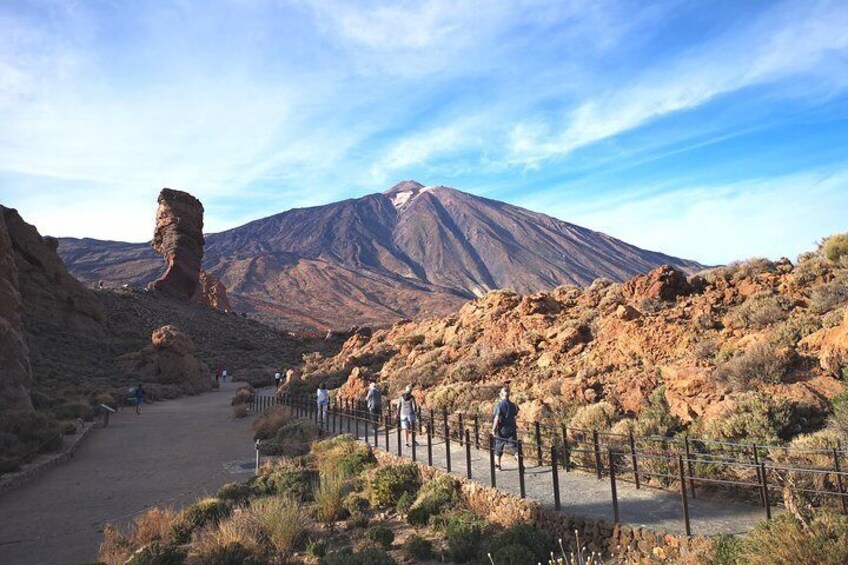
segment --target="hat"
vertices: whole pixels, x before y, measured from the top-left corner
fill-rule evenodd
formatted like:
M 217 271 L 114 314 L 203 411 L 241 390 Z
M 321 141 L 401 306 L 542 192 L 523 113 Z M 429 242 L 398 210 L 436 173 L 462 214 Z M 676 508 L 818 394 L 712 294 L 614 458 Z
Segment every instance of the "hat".
M 377 387 L 376 383 L 372 381 L 369 385 L 369 389 L 375 389 Z
M 410 393 L 412 390 L 412 385 L 410 384 L 405 387 L 405 391 L 406 393 Z

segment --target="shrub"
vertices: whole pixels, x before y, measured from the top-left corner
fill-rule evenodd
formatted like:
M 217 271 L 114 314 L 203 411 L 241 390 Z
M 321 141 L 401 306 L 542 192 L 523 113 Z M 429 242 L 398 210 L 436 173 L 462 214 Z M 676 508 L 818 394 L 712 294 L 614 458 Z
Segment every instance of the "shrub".
M 239 419 L 247 417 L 249 410 L 249 404 L 238 404 L 232 406 L 233 417 Z
M 416 494 L 421 485 L 421 477 L 418 467 L 412 464 L 399 464 L 378 468 L 371 479 L 371 501 L 373 506 L 395 506 L 402 495 L 406 492 Z
M 745 562 L 751 565 L 775 565 L 809 563 L 820 565 L 844 565 L 848 560 L 848 518 L 826 513 L 816 516 L 806 529 L 793 515 L 783 514 L 770 521 L 762 522 L 751 532 L 745 541 L 743 553 Z
M 63 404 L 52 409 L 52 413 L 54 417 L 60 420 L 71 420 L 80 418 L 86 421 L 90 421 L 94 419 L 95 415 L 95 411 L 89 403 L 81 401 L 71 401 Z
M 815 313 L 820 314 L 824 314 L 833 310 L 839 306 L 848 302 L 848 277 L 842 276 L 830 282 L 816 287 L 812 290 L 810 298 L 810 309 Z
M 304 420 L 295 420 L 281 427 L 277 432 L 274 438 L 260 443 L 260 452 L 264 455 L 283 455 L 291 457 L 303 455 L 309 453 L 311 443 L 318 437 L 318 430 L 313 422 Z
M 331 553 L 319 560 L 319 565 L 397 565 L 395 560 L 382 549 L 374 548 L 370 548 L 359 552 L 354 553 L 349 549 L 345 549 Z
M 369 447 L 358 442 L 350 435 L 346 434 L 312 444 L 311 452 L 315 459 L 320 473 L 327 475 L 337 475 L 344 479 L 361 474 L 367 465 L 375 461 Z
M 385 549 L 389 549 L 394 541 L 394 534 L 392 530 L 385 526 L 381 525 L 377 525 L 366 530 L 365 535 L 366 538 L 376 543 Z
M 403 548 L 405 552 L 411 559 L 421 561 L 430 560 L 433 556 L 433 549 L 431 541 L 418 535 L 411 535 L 404 543 Z
M 516 524 L 493 537 L 487 546 L 487 552 L 492 554 L 497 564 L 520 563 L 530 563 L 545 562 L 549 559 L 550 553 L 554 548 L 552 540 L 542 531 L 527 524 Z M 523 561 L 508 560 L 503 553 L 517 557 L 522 553 L 515 549 L 504 551 L 515 546 L 525 549 L 530 558 Z
M 252 427 L 254 431 L 254 440 L 267 440 L 274 437 L 279 429 L 290 422 L 293 418 L 289 407 L 280 405 L 275 405 L 264 412 L 254 421 Z
M 326 554 L 327 543 L 326 540 L 316 540 L 308 542 L 306 549 L 307 553 L 312 556 L 318 558 L 323 558 Z
M 496 565 L 523 565 L 533 563 L 541 563 L 545 561 L 537 561 L 532 551 L 525 546 L 517 544 L 511 544 L 509 545 L 501 546 L 495 551 L 489 551 Z
M 695 359 L 703 361 L 712 361 L 718 352 L 718 347 L 716 341 L 713 339 L 705 339 L 698 342 L 693 346 L 693 355 Z
M 788 317 L 787 306 L 782 298 L 768 292 L 759 292 L 749 297 L 744 303 L 735 308 L 727 315 L 732 326 L 746 328 L 762 328 L 783 320 Z
M 610 403 L 606 401 L 602 401 L 597 403 L 580 407 L 571 419 L 568 426 L 573 429 L 591 431 L 596 429 L 601 431 L 609 429 L 615 420 L 616 412 L 615 407 Z
M 291 496 L 300 502 L 312 500 L 314 485 L 318 478 L 318 473 L 314 470 L 306 467 L 287 466 L 265 467 L 255 481 L 256 488 L 260 493 L 287 495 Z
M 241 386 L 236 391 L 231 403 L 234 406 L 241 404 L 245 404 L 249 405 L 252 401 L 254 397 L 254 392 L 251 386 Z
M 742 554 L 744 545 L 742 538 L 726 534 L 717 536 L 713 539 L 713 550 L 709 561 L 709 565 L 741 565 Z
M 187 556 L 187 552 L 181 548 L 171 545 L 163 544 L 157 541 L 146 546 L 141 550 L 135 553 L 129 560 L 125 562 L 125 565 L 182 565 L 185 561 Z
M 215 526 L 222 520 L 228 517 L 231 511 L 230 506 L 224 501 L 214 498 L 207 498 L 196 502 L 179 513 L 173 522 L 171 529 L 171 537 L 178 543 L 187 543 L 191 538 L 192 532 L 204 526 L 209 525 Z
M 275 549 L 282 555 L 289 556 L 302 540 L 309 522 L 308 516 L 295 499 L 283 496 L 276 496 L 261 499 L 254 501 L 250 508 L 250 512 L 255 519 L 260 529 L 266 536 Z
M 343 506 L 351 515 L 355 512 L 361 512 L 367 509 L 370 505 L 369 501 L 362 496 L 356 493 L 351 493 L 344 499 Z
M 450 515 L 446 521 L 444 531 L 450 556 L 453 561 L 459 563 L 465 563 L 471 560 L 478 554 L 482 542 L 484 525 L 481 519 L 472 513 L 463 511 Z
M 398 501 L 396 508 L 396 511 L 401 515 L 406 515 L 409 511 L 412 505 L 416 498 L 408 492 L 404 492 Z
M 789 439 L 795 430 L 796 424 L 792 408 L 786 401 L 776 399 L 753 391 L 735 396 L 736 403 L 732 411 L 720 417 L 709 420 L 703 426 L 703 435 L 708 439 L 755 442 L 761 444 L 776 444 Z
M 369 525 L 370 521 L 364 513 L 360 511 L 355 511 L 357 512 L 352 512 L 346 522 L 348 529 L 359 529 L 367 527 Z
M 848 441 L 848 390 L 833 398 L 833 412 L 829 419 L 829 427 L 835 430 L 841 437 L 843 441 Z
M 193 551 L 204 565 L 227 565 L 258 564 L 267 553 L 265 548 L 261 544 L 261 532 L 253 516 L 247 513 L 242 513 L 219 523 L 217 527 L 208 527 L 201 531 L 192 546 Z
M 848 233 L 844 233 L 831 236 L 823 240 L 820 246 L 821 253 L 827 260 L 833 263 L 840 263 L 844 258 L 848 257 Z
M 681 423 L 679 419 L 671 414 L 669 405 L 665 395 L 665 386 L 660 386 L 651 394 L 648 400 L 647 405 L 639 414 L 634 424 L 633 429 L 634 434 L 641 436 L 649 436 L 653 435 L 671 437 L 681 429 Z
M 749 391 L 755 383 L 778 384 L 782 382 L 788 368 L 788 361 L 773 345 L 764 343 L 756 343 L 740 355 L 731 358 L 716 369 L 716 377 L 731 385 L 736 391 Z
M 442 475 L 423 484 L 409 510 L 407 517 L 409 523 L 416 526 L 425 526 L 429 521 L 431 516 L 440 514 L 444 509 L 452 507 L 459 499 L 459 486 L 457 481 L 450 476 Z
M 317 519 L 322 522 L 333 522 L 339 519 L 342 515 L 344 508 L 343 502 L 346 494 L 346 482 L 338 476 L 330 475 L 323 475 L 313 495 L 316 505 Z
M 171 508 L 151 508 L 134 519 L 127 534 L 109 525 L 104 529 L 104 538 L 99 551 L 99 560 L 109 565 L 118 564 L 123 565 L 138 549 L 147 548 L 134 557 L 133 563 L 164 563 L 181 563 L 181 560 L 173 561 L 168 561 L 179 557 L 172 552 L 168 550 L 172 529 L 178 515 Z M 158 555 L 164 561 L 156 561 Z
M 229 501 L 238 504 L 245 502 L 253 496 L 257 495 L 257 490 L 256 486 L 248 482 L 242 483 L 237 483 L 229 483 L 221 487 L 217 494 L 217 498 L 224 501 Z

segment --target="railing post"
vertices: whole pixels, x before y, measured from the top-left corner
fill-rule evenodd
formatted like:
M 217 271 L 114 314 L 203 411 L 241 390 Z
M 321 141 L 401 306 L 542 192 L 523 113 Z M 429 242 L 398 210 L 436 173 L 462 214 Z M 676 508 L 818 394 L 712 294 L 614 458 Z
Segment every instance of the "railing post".
M 472 479 L 471 454 L 470 433 L 468 429 L 464 430 L 465 442 L 466 461 L 467 479 Z
M 640 489 L 640 478 L 638 470 L 638 465 L 636 452 L 635 447 L 635 442 L 632 430 L 628 433 L 629 437 L 629 445 L 632 465 L 633 469 L 636 490 Z
M 492 488 L 496 488 L 496 480 L 495 461 L 494 446 L 493 435 L 489 435 L 488 447 L 490 464 L 490 483 Z
M 841 507 L 843 514 L 848 514 L 848 503 L 846 503 L 846 499 L 840 467 L 839 454 L 837 449 L 834 447 L 832 451 L 834 463 L 834 468 L 836 472 L 836 480 L 840 501 Z
M 620 524 L 619 506 L 618 503 L 617 490 L 615 466 L 615 457 L 612 448 L 608 448 L 609 468 L 609 473 L 614 517 L 614 524 Z
M 459 426 L 459 442 L 460 446 L 464 446 L 464 432 L 465 428 L 464 421 L 464 416 L 461 412 L 458 414 Z
M 447 410 L 446 409 L 443 411 L 444 421 L 444 435 L 445 445 L 446 467 L 448 473 L 452 472 L 451 471 L 451 458 L 450 437 L 450 433 Z
M 356 439 L 359 439 L 359 420 L 357 408 L 356 404 L 354 402 L 354 411 L 353 409 L 354 414 L 355 436 Z M 367 433 L 366 435 L 366 444 L 367 442 Z
M 428 466 L 433 467 L 432 446 L 432 429 L 431 425 L 427 425 L 427 456 Z
M 687 469 L 689 484 L 689 491 L 693 500 L 697 498 L 696 493 L 695 485 L 693 464 L 691 458 L 691 451 L 690 446 L 689 437 L 688 435 L 684 437 L 685 447 L 685 452 L 687 464 Z
M 759 460 L 758 451 L 756 444 L 752 444 L 751 446 L 753 461 L 756 471 L 757 479 L 760 484 L 762 484 L 762 480 L 760 464 Z M 761 489 L 760 496 L 760 501 L 763 506 L 765 506 L 765 501 Z
M 551 445 L 551 463 L 554 498 L 554 502 L 555 510 L 560 510 L 561 506 L 559 482 L 558 470 L 557 453 L 556 445 Z
M 480 444 L 479 421 L 479 416 L 475 411 L 474 420 L 475 446 L 478 451 L 480 448 Z
M 682 455 L 678 455 L 678 476 L 680 484 L 681 493 L 686 535 L 691 537 L 691 529 L 689 511 L 688 500 L 686 490 L 686 485 L 685 474 Z
M 332 423 L 331 426 L 332 430 L 332 434 L 335 435 L 336 431 L 336 404 L 334 401 L 330 406 Z
M 534 425 L 534 429 L 536 446 L 537 456 L 537 463 L 540 468 L 543 464 L 542 444 L 541 433 L 541 427 L 539 422 L 535 420 Z
M 390 417 L 391 411 L 390 404 L 387 409 L 382 414 L 384 422 L 385 448 L 386 452 L 390 452 L 390 427 L 391 421 Z
M 602 479 L 602 467 L 600 450 L 599 439 L 599 435 L 597 430 L 593 430 L 593 443 L 595 463 L 596 472 L 598 480 Z
M 416 438 L 416 423 L 412 423 L 411 428 L 411 438 L 412 436 L 411 447 L 412 461 L 415 462 L 417 461 Z
M 519 476 L 520 498 L 524 499 L 526 497 L 525 480 L 525 471 L 524 462 L 523 447 L 523 443 L 519 440 L 517 443 L 517 453 Z
M 398 410 L 397 418 L 396 422 L 397 422 L 396 428 L 397 434 L 397 439 L 396 444 L 398 457 L 402 457 L 402 437 L 403 433 L 400 412 Z
M 764 461 L 760 465 L 760 474 L 762 482 L 762 495 L 766 512 L 766 516 L 769 521 L 771 518 L 771 513 L 767 477 L 767 471 Z
M 373 425 L 373 433 L 374 447 L 377 448 L 379 439 L 379 421 L 380 419 L 379 414 L 375 415 L 369 408 L 369 421 L 371 421 Z
M 563 443 L 563 468 L 567 474 L 570 470 L 570 449 L 568 439 L 568 430 L 566 425 L 562 423 L 561 428 Z

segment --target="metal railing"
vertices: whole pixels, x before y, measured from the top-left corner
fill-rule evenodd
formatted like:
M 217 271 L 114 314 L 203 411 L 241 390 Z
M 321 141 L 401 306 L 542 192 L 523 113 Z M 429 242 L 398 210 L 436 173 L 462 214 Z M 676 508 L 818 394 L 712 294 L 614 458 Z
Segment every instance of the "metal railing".
M 453 472 L 452 443 L 464 450 L 466 478 L 473 479 L 471 450 L 489 452 L 489 484 L 496 489 L 495 444 L 499 439 L 513 444 L 518 463 L 519 495 L 526 498 L 525 476 L 529 457 L 532 467 L 550 467 L 552 496 L 555 509 L 561 510 L 559 472 L 585 471 L 610 484 L 612 512 L 616 523 L 620 522 L 618 482 L 625 481 L 639 489 L 647 486 L 680 492 L 684 528 L 687 535 L 692 535 L 689 501 L 709 491 L 735 498 L 750 498 L 761 506 L 767 519 L 771 519 L 772 507 L 783 502 L 786 493 L 810 495 L 821 505 L 832 504 L 848 515 L 848 473 L 842 470 L 847 451 L 840 445 L 827 449 L 794 449 L 790 447 L 735 443 L 685 437 L 680 438 L 615 434 L 607 432 L 546 425 L 538 422 L 519 430 L 516 440 L 497 438 L 483 431 L 489 421 L 476 414 L 438 412 L 422 407 L 412 428 L 411 459 L 420 461 L 419 448 L 425 449 L 427 465 L 433 466 L 434 438 L 443 445 L 445 469 Z M 398 455 L 402 456 L 400 416 L 390 403 L 377 412 L 368 411 L 364 403 L 332 398 L 325 411 L 319 410 L 314 396 L 282 393 L 276 396 L 255 395 L 251 403 L 253 411 L 261 411 L 277 404 L 288 405 L 297 417 L 310 419 L 329 433 L 350 433 L 390 452 L 394 446 Z M 803 459 L 781 463 L 773 461 L 775 454 L 787 457 L 797 455 L 826 456 L 831 464 L 826 467 L 808 465 Z M 393 429 L 396 433 L 396 446 L 389 444 Z M 415 439 L 424 437 L 426 443 L 419 447 Z

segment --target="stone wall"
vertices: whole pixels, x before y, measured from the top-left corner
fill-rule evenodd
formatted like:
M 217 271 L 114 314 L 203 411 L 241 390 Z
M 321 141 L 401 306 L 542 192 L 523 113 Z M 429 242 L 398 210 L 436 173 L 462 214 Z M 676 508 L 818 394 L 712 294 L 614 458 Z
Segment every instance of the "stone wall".
M 458 478 L 461 485 L 461 492 L 468 506 L 473 512 L 491 523 L 508 526 L 518 523 L 528 523 L 544 531 L 555 540 L 561 539 L 565 548 L 574 547 L 575 531 L 579 534 L 581 545 L 594 552 L 607 556 L 624 558 L 627 563 L 697 563 L 699 554 L 710 546 L 711 542 L 708 538 L 674 535 L 621 524 L 614 525 L 604 521 L 574 516 L 542 507 L 537 501 L 517 497 L 463 478 Z M 380 465 L 407 463 L 411 461 L 376 449 L 374 454 Z M 423 478 L 428 479 L 446 473 L 418 462 Z

